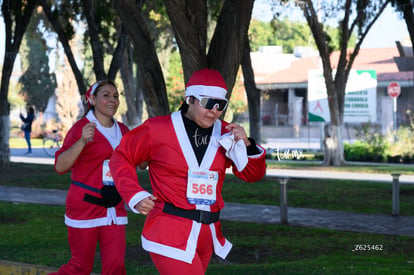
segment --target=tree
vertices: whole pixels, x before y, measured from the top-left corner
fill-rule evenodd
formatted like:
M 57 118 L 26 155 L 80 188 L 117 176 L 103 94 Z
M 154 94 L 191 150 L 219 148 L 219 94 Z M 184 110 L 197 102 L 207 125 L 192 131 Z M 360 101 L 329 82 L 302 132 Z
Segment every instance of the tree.
M 80 96 L 77 90 L 77 86 L 76 81 L 70 68 L 67 63 L 67 59 L 65 57 L 65 65 L 61 69 L 64 76 L 61 80 L 60 78 L 59 88 L 57 93 L 56 110 L 57 114 L 58 112 L 61 128 L 61 133 L 64 137 L 68 131 L 73 124 L 79 119 L 79 115 L 80 111 L 79 104 Z
M 89 1 L 72 0 L 70 1 L 59 1 L 51 2 L 47 0 L 39 0 L 50 22 L 58 36 L 73 71 L 79 88 L 79 92 L 82 96 L 86 93 L 88 85 L 86 79 L 82 74 L 76 62 L 69 43 L 75 33 L 75 29 L 73 25 L 76 20 L 86 20 L 87 30 L 85 40 L 85 45 L 90 45 L 92 50 L 93 66 L 95 80 L 88 80 L 92 82 L 96 80 L 108 78 L 114 80 L 120 67 L 123 54 L 127 41 L 127 37 L 115 13 L 110 4 L 110 0 L 102 1 L 93 0 Z M 104 65 L 105 57 L 111 57 L 110 64 L 106 69 Z
M 21 1 L 19 0 L 3 0 L 1 8 L 2 15 L 5 23 L 5 52 L 1 78 L 0 95 L 0 167 L 8 167 L 10 160 L 9 135 L 10 127 L 9 115 L 10 113 L 10 106 L 8 100 L 8 92 L 10 80 L 15 60 L 18 53 L 23 36 L 26 30 L 33 12 L 36 6 L 37 2 L 36 0 Z
M 140 89 L 134 80 L 134 64 L 136 64 L 132 46 L 128 43 L 124 52 L 124 56 L 123 61 L 121 65 L 120 71 L 123 84 L 127 107 L 128 111 L 126 113 L 126 123 L 129 127 L 134 128 L 142 123 L 143 101 L 142 89 Z
M 344 110 L 345 90 L 349 74 L 355 59 L 359 52 L 361 44 L 372 26 L 381 14 L 389 2 L 388 0 L 380 1 L 358 0 L 344 0 L 339 3 L 327 1 L 321 4 L 323 10 L 317 12 L 311 0 L 297 2 L 302 11 L 311 30 L 321 58 L 328 99 L 330 114 L 330 139 L 325 149 L 324 165 L 330 165 L 339 166 L 345 164 L 342 136 Z M 318 12 L 324 12 L 327 17 L 340 19 L 338 28 L 340 35 L 339 39 L 340 51 L 339 59 L 336 64 L 332 64 L 330 57 L 332 49 L 329 44 L 329 37 L 324 30 L 324 26 L 320 21 L 324 22 L 328 18 L 319 18 Z M 349 49 L 349 43 L 353 32 L 357 32 L 357 41 L 354 49 Z
M 413 11 L 414 7 L 413 5 L 413 1 L 409 0 L 391 0 L 392 4 L 396 9 L 396 10 L 401 12 L 406 23 L 407 27 L 409 33 L 412 46 L 414 53 L 414 15 Z
M 124 29 L 121 25 L 119 19 L 116 15 L 115 11 L 111 8 L 110 1 L 111 0 L 103 1 L 94 0 L 96 1 L 80 1 L 83 9 L 81 14 L 86 17 L 88 32 L 89 44 L 92 46 L 94 70 L 96 79 L 99 80 L 108 78 L 114 80 L 120 67 L 125 47 L 128 40 Z M 104 53 L 112 55 L 112 59 L 107 74 L 104 65 Z
M 175 39 L 179 49 L 183 71 L 184 83 L 186 83 L 194 71 L 204 68 L 212 68 L 221 72 L 229 90 L 228 97 L 230 98 L 244 51 L 244 45 L 251 16 L 253 1 L 237 1 L 231 0 L 225 1 L 221 8 L 220 1 L 208 1 L 204 0 L 190 1 L 164 0 L 164 2 L 174 33 Z M 140 69 L 145 71 L 144 83 L 148 83 L 147 88 L 143 90 L 147 105 L 154 107 L 158 106 L 159 114 L 169 113 L 168 102 L 166 98 L 164 79 L 159 72 L 159 63 L 147 28 L 144 24 L 140 9 L 130 0 L 120 0 L 113 3 L 134 44 L 137 57 L 142 59 L 138 61 Z M 211 41 L 207 38 L 210 27 L 208 23 L 209 13 L 213 15 L 216 10 L 220 11 Z M 154 110 L 147 111 L 150 117 L 156 115 Z M 155 104 L 161 100 L 164 105 Z M 256 97 L 261 97 L 259 92 Z M 157 77 L 158 81 L 154 81 Z
M 166 87 L 161 66 L 158 59 L 153 41 L 152 41 L 139 7 L 131 0 L 118 0 L 113 1 L 113 5 L 119 16 L 125 29 L 134 45 L 134 49 L 137 60 L 139 73 L 142 87 L 143 87 L 143 96 L 147 106 L 148 115 L 151 117 L 161 115 L 165 115 L 169 113 L 169 109 L 166 91 Z
M 46 108 L 50 96 L 54 94 L 56 87 L 56 78 L 55 73 L 49 73 L 49 60 L 48 55 L 49 49 L 46 42 L 41 33 L 44 30 L 39 27 L 45 24 L 40 24 L 43 20 L 42 13 L 35 12 L 27 31 L 26 31 L 20 51 L 21 68 L 24 72 L 19 81 L 22 85 L 21 95 L 24 95 L 27 104 L 35 106 L 38 111 L 43 112 Z
M 62 45 L 66 56 L 73 72 L 76 80 L 79 91 L 85 93 L 87 89 L 86 83 L 80 70 L 77 64 L 73 53 L 70 46 L 70 41 L 73 37 L 75 33 L 74 27 L 72 26 L 71 22 L 75 17 L 75 13 L 73 13 L 69 4 L 71 4 L 66 1 L 58 2 L 53 5 L 47 0 L 39 0 L 39 4 L 42 6 L 43 10 L 47 17 L 50 23 L 58 36 L 58 38 Z
M 234 85 L 237 73 L 240 66 L 244 50 L 244 45 L 252 13 L 253 1 L 244 1 L 226 0 L 220 12 L 215 30 L 206 55 L 207 43 L 207 12 L 208 8 L 207 1 L 192 1 L 164 0 L 180 52 L 183 66 L 184 80 L 186 83 L 194 71 L 204 68 L 209 68 L 217 70 L 222 74 L 228 88 L 229 92 L 227 96 L 230 98 L 232 89 Z
M 254 74 L 250 57 L 250 48 L 249 41 L 246 36 L 246 39 L 244 45 L 244 52 L 242 62 L 242 68 L 244 80 L 244 84 L 249 104 L 248 103 L 249 112 L 250 132 L 250 136 L 260 143 L 261 140 L 261 130 L 260 107 L 260 102 L 261 92 L 256 86 L 254 78 Z

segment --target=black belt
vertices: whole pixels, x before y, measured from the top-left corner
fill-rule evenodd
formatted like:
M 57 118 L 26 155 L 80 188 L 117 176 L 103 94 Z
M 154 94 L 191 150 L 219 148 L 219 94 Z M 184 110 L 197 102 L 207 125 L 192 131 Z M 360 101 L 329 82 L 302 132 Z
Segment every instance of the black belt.
M 102 189 L 98 189 L 80 182 L 74 181 L 71 183 L 80 187 L 94 192 L 100 194 L 103 198 L 96 197 L 86 193 L 84 196 L 84 201 L 107 208 L 113 207 L 117 205 L 121 202 L 122 199 L 116 189 L 115 186 L 103 186 Z
M 189 219 L 205 224 L 210 224 L 219 221 L 220 212 L 212 212 L 200 210 L 187 210 L 176 207 L 174 205 L 167 203 L 164 204 L 163 212 L 169 214 Z

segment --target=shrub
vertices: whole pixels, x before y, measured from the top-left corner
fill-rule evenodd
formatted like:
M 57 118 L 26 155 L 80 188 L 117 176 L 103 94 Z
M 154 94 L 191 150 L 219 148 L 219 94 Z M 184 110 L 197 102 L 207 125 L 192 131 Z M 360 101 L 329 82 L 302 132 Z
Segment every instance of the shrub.
M 361 139 L 352 144 L 344 143 L 344 152 L 345 160 L 352 161 L 362 161 L 381 162 L 386 161 L 389 154 L 390 143 L 387 140 L 385 136 L 381 135 L 378 131 L 378 127 L 369 123 L 365 123 L 367 124 L 363 124 L 360 130 L 357 134 L 357 137 Z

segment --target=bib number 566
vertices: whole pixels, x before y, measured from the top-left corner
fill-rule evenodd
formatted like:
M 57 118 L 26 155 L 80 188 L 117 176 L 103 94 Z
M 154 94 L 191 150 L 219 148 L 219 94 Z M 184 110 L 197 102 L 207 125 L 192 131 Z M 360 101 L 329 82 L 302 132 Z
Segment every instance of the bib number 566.
M 204 184 L 200 184 L 194 183 L 192 185 L 192 193 L 195 194 L 200 194 L 205 195 L 203 194 L 211 195 L 213 194 L 213 190 L 211 185 Z

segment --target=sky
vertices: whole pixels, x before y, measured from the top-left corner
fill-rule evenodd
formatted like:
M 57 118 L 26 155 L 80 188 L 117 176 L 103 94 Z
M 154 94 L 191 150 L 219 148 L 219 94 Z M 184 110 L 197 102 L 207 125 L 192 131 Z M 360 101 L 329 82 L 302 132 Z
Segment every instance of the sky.
M 396 46 L 395 41 L 403 40 L 409 37 L 409 36 L 405 22 L 399 16 L 389 4 L 387 8 L 375 23 L 366 37 L 362 45 L 362 48 L 373 48 L 394 47 Z M 270 21 L 272 17 L 272 12 L 269 6 L 265 4 L 265 0 L 256 0 L 254 6 L 253 13 L 253 17 L 265 21 Z M 3 62 L 3 60 L 5 45 L 4 41 L 5 37 L 4 22 L 0 16 L 0 62 Z M 300 14 L 296 13 L 291 15 L 294 18 L 300 18 Z
M 372 27 L 365 38 L 361 47 L 364 48 L 375 48 L 394 47 L 396 46 L 395 42 L 409 38 L 409 34 L 404 20 L 399 17 L 398 13 L 394 12 L 394 8 L 389 5 L 387 7 Z M 255 18 L 264 21 L 271 21 L 273 13 L 266 0 L 256 0 L 253 9 L 253 18 Z M 293 12 L 289 16 L 293 20 L 304 20 L 303 15 L 299 12 Z

